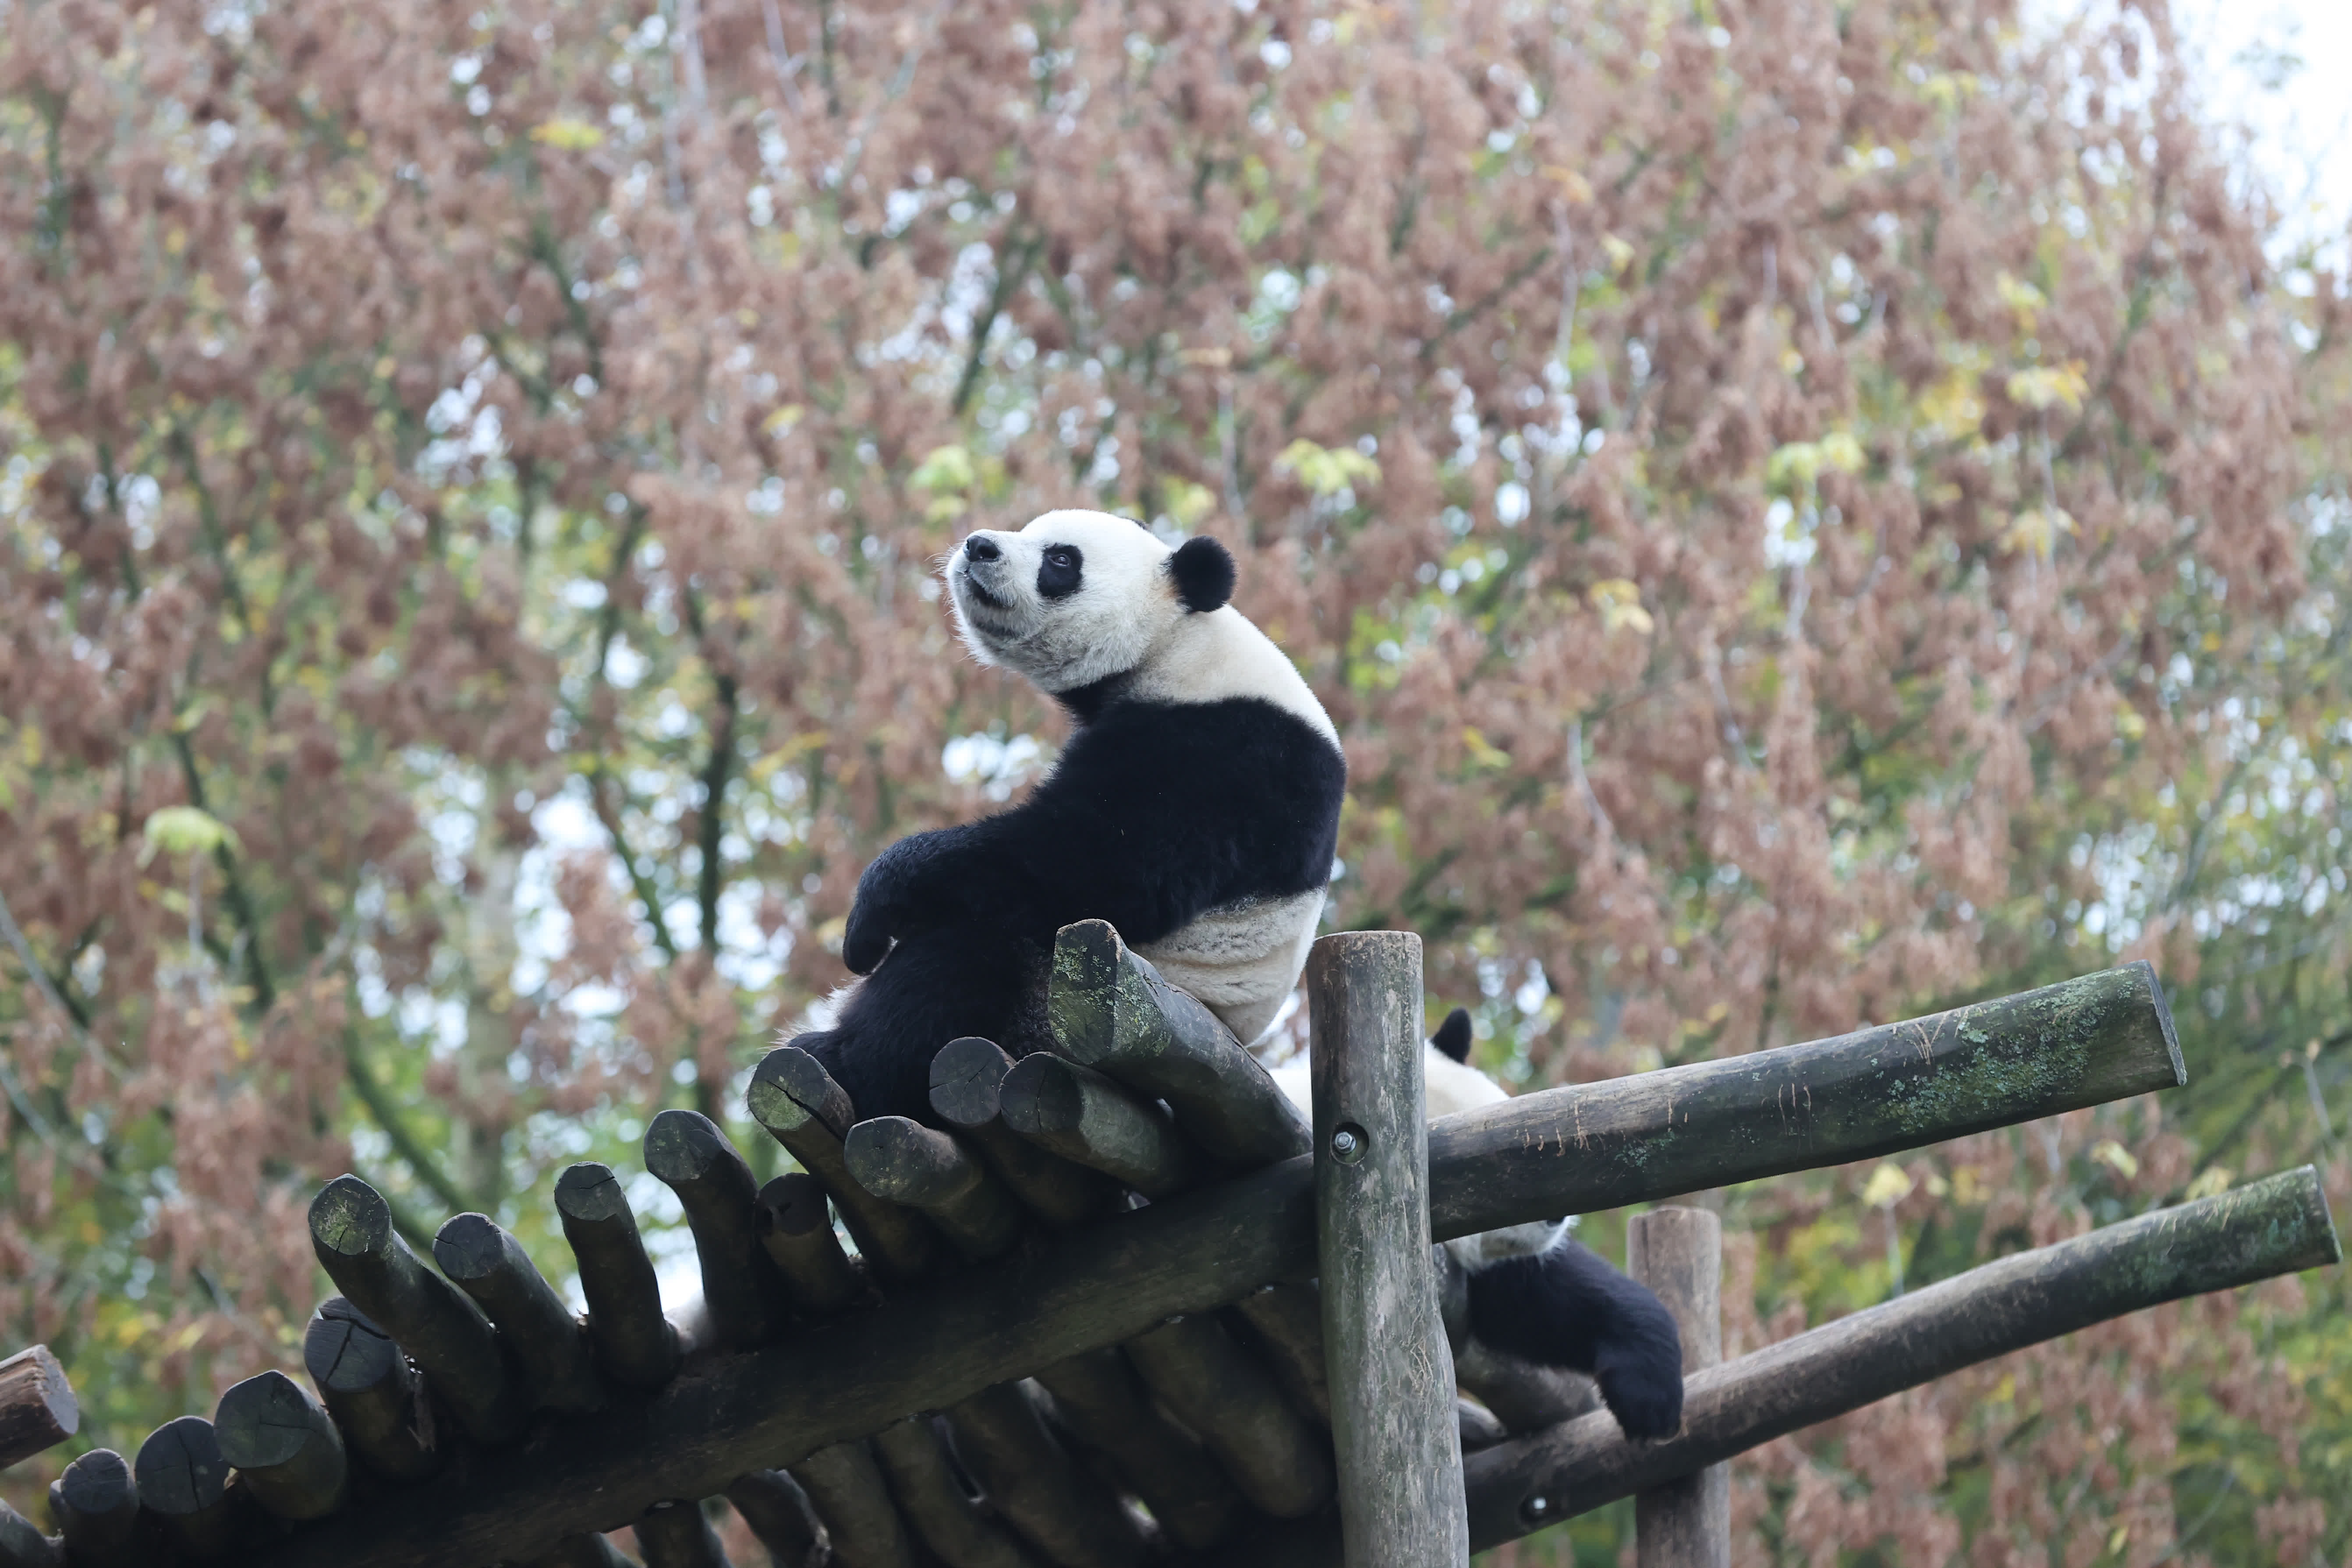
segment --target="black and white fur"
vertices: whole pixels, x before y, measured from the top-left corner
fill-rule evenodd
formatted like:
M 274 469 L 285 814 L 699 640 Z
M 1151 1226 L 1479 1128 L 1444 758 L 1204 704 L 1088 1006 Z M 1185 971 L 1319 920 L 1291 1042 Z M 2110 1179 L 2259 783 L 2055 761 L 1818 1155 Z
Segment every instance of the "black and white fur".
M 980 1036 L 1008 1045 L 1036 1040 L 1035 994 L 1057 930 L 1078 920 L 1106 919 L 1169 980 L 1208 1005 L 1244 1043 L 1263 1034 L 1295 985 L 1318 925 L 1333 862 L 1346 769 L 1334 726 L 1287 658 L 1227 602 L 1235 579 L 1233 559 L 1214 540 L 1194 537 L 1173 550 L 1139 524 L 1098 512 L 1045 513 L 1017 531 L 975 531 L 947 558 L 946 575 L 961 637 L 981 662 L 1021 674 L 1059 700 L 1077 723 L 1055 768 L 1019 806 L 964 826 L 901 838 L 866 869 L 845 927 L 843 959 L 864 981 L 840 998 L 833 1027 L 798 1039 L 848 1092 L 858 1114 L 928 1117 L 928 1065 L 956 1037 Z
M 1444 1245 L 1467 1273 L 1471 1336 L 1493 1349 L 1538 1363 L 1590 1374 L 1627 1436 L 1639 1438 L 1666 1437 L 1680 1426 L 1683 1389 L 1680 1342 L 1675 1321 L 1655 1294 L 1570 1237 L 1565 1221 L 1536 1221 L 1450 1240 Z M 1427 1112 L 1430 1121 L 1504 1100 L 1508 1094 L 1487 1075 L 1466 1063 L 1473 1031 L 1468 1012 L 1456 1007 L 1423 1047 Z M 1300 1060 L 1273 1069 L 1274 1078 L 1300 1109 L 1311 1115 L 1310 1068 Z

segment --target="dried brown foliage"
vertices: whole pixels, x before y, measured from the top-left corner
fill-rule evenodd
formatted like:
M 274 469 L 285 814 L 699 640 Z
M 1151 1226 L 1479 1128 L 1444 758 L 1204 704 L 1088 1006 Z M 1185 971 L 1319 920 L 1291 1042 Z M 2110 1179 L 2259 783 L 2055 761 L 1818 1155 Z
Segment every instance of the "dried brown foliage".
M 10 973 L 6 1336 L 72 1340 L 127 1423 L 284 1353 L 313 1289 L 294 1222 L 311 1183 L 357 1157 L 424 1215 L 504 1202 L 586 1136 L 614 1142 L 677 1086 L 719 1113 L 758 1039 L 841 977 L 830 948 L 863 858 L 896 834 L 982 810 L 1049 755 L 1057 719 L 951 648 L 929 563 L 959 531 L 1075 502 L 1221 534 L 1243 557 L 1241 603 L 1304 667 L 1345 731 L 1354 781 L 1335 917 L 1423 931 L 1433 1000 L 1480 999 L 1496 1060 L 1557 1080 L 1821 1034 L 2137 943 L 2185 980 L 2200 963 L 2205 835 L 2168 785 L 2236 787 L 2248 681 L 2315 728 L 2305 563 L 2344 392 L 2335 279 L 2288 295 L 2191 112 L 2160 5 L 2028 40 L 2005 0 L 1513 5 L 836 5 L 793 0 L 357 6 L 0 5 L 0 884 L 54 1003 Z M 1739 1493 L 1753 1561 L 2160 1562 L 2170 1548 L 2182 1401 L 2290 1429 L 2296 1374 L 2244 1353 L 2235 1302 L 2107 1328 L 1769 1449 Z M 1883 1213 L 1822 1185 L 1744 1199 L 1774 1318 L 1869 1298 L 1885 1225 L 1948 1226 L 1947 1263 L 2179 1192 L 2200 1164 L 2190 1144 L 2140 1110 L 1959 1147 Z M 2115 883 L 2105 845 L 2146 824 L 2193 869 L 2120 924 L 2080 924 Z M 2345 1534 L 2284 1458 L 2260 1501 L 2263 1547 L 2297 1563 Z

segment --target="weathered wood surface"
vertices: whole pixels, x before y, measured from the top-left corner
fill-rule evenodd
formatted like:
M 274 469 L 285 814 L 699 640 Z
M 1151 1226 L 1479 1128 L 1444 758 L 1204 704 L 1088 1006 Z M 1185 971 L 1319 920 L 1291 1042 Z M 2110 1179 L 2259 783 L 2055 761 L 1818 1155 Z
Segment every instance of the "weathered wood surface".
M 1114 1212 L 1120 1194 L 1114 1184 L 1099 1173 L 1055 1155 L 1013 1131 L 1003 1120 L 1001 1089 L 1014 1063 L 995 1043 L 974 1036 L 950 1041 L 935 1058 L 930 1070 L 929 1094 L 933 1110 L 968 1142 L 1027 1208 L 1056 1228 L 1066 1228 Z
M 1454 1357 L 1457 1384 L 1480 1401 L 1514 1435 L 1538 1430 L 1600 1407 L 1599 1389 L 1590 1378 L 1565 1369 L 1549 1367 L 1497 1351 L 1473 1340 Z
M 851 1175 L 874 1196 L 921 1208 L 966 1259 L 979 1261 L 1000 1255 L 1013 1246 L 1023 1231 L 1023 1212 L 1013 1194 L 952 1136 L 900 1116 L 869 1119 L 853 1126 L 845 1142 L 845 1158 Z
M 605 1399 L 582 1322 L 540 1273 L 516 1237 L 485 1215 L 471 1212 L 455 1216 L 442 1226 L 434 1242 L 435 1257 L 444 1274 L 464 1289 L 488 1315 L 513 1356 L 537 1407 L 564 1414 L 581 1414 L 601 1407 Z
M 1237 1489 L 1258 1509 L 1278 1519 L 1312 1513 L 1333 1494 L 1334 1474 L 1328 1440 L 1287 1403 L 1265 1368 L 1232 1337 L 1213 1312 L 1180 1318 L 1126 1342 L 1128 1357 L 1162 1404 L 1202 1441 Z
M 65 1568 L 66 1560 L 61 1538 L 49 1537 L 4 1501 L 0 1501 L 0 1568 Z
M 133 1568 L 162 1556 L 160 1526 L 142 1514 L 130 1463 L 114 1450 L 100 1448 L 83 1454 L 66 1467 L 52 1495 L 61 1535 L 76 1563 L 83 1568 Z
M 873 1451 L 905 1516 L 927 1546 L 950 1568 L 1040 1568 L 1040 1560 L 985 1512 L 965 1491 L 954 1474 L 929 1416 L 915 1415 L 886 1427 L 872 1439 Z
M 779 1470 L 762 1469 L 746 1473 L 729 1485 L 724 1495 L 770 1555 L 773 1568 L 823 1568 L 830 1555 L 824 1528 L 803 1488 L 788 1475 Z
M 0 1468 L 5 1468 L 66 1440 L 79 1429 L 79 1404 L 61 1366 L 45 1345 L 35 1344 L 0 1361 Z
M 698 1504 L 688 1501 L 656 1503 L 639 1519 L 634 1530 L 645 1568 L 731 1568 L 717 1533 Z
M 1021 1059 L 1006 1076 L 1000 1089 L 1004 1123 L 1046 1151 L 1104 1173 L 1156 1201 L 1193 1184 L 1202 1173 L 1200 1159 L 1160 1106 L 1132 1092 L 1108 1076 L 1042 1051 Z
M 425 1388 L 392 1339 L 345 1298 L 331 1297 L 317 1309 L 307 1328 L 304 1342 L 305 1367 L 335 1419 L 351 1454 L 375 1473 L 394 1480 L 418 1480 L 437 1469 L 441 1458 Z
M 955 1436 L 956 1451 L 995 1510 L 1060 1568 L 1137 1568 L 1147 1559 L 1146 1541 L 1133 1518 L 1100 1481 L 1079 1467 L 1047 1430 L 1027 1387 L 1010 1382 L 984 1389 L 943 1411 Z
M 882 1284 L 908 1284 L 935 1271 L 947 1261 L 944 1244 L 922 1215 L 868 1194 L 847 1170 L 843 1144 L 857 1114 L 848 1096 L 807 1051 L 788 1044 L 770 1051 L 756 1069 L 746 1095 L 753 1118 L 828 1190 L 869 1269 Z
M 394 1228 L 389 1207 L 380 1194 L 355 1176 L 345 1174 L 328 1184 L 312 1202 L 309 1217 L 314 1254 L 343 1295 L 391 1335 L 415 1363 L 468 1435 L 482 1444 L 499 1445 L 518 1439 L 528 1424 L 530 1409 L 527 1393 L 510 1369 L 490 1323 L 470 1299 L 417 1258 Z
M 866 1296 L 867 1288 L 857 1268 L 845 1255 L 834 1230 L 824 1185 L 806 1173 L 793 1172 L 772 1179 L 758 1194 L 761 1241 L 782 1273 L 798 1310 L 813 1320 L 832 1317 Z
M 232 1485 L 231 1468 L 223 1455 L 212 1422 L 201 1416 L 187 1415 L 164 1424 L 146 1438 L 133 1462 L 134 1476 L 142 1509 L 160 1519 L 166 1537 L 184 1557 L 218 1559 L 249 1548 L 253 1541 L 251 1503 L 243 1488 Z
M 1468 1455 L 1464 1465 L 1474 1551 L 1484 1551 L 1914 1386 L 2097 1322 L 2190 1295 L 2229 1289 L 2341 1260 L 2318 1173 L 2307 1166 L 2221 1194 L 2119 1223 L 2071 1240 L 2000 1259 L 1699 1373 L 1686 1381 L 1684 1430 L 1658 1443 L 1629 1443 L 1604 1410 Z M 1332 1510 L 1253 1535 L 1187 1568 L 1340 1568 L 1339 1527 Z
M 1433 1172 L 1481 1170 L 1473 1179 L 1433 1183 L 1433 1232 L 1439 1240 L 1505 1225 L 1602 1209 L 1882 1154 L 2187 1082 L 2171 1020 L 2150 966 L 2142 961 L 2005 998 L 1815 1042 L 1537 1094 L 1444 1119 L 1429 1132 Z M 1575 1203 L 1563 1207 L 1561 1164 L 1577 1166 Z M 1518 1155 L 1480 1169 L 1481 1155 Z
M 2342 1255 L 2317 1173 L 2306 1166 L 2224 1194 L 2118 1223 L 2071 1240 L 2000 1259 L 1688 1377 L 1683 1431 L 1659 1443 L 1629 1444 L 1604 1411 L 1479 1453 L 1467 1461 L 1474 1544 L 1480 1549 L 1697 1470 L 1753 1447 L 1992 1357 L 2158 1303 L 2339 1261 Z
M 676 1373 L 680 1355 L 676 1331 L 662 1313 L 657 1278 L 616 1173 L 600 1163 L 580 1163 L 566 1168 L 555 1184 L 555 1201 L 563 1232 L 573 1253 L 588 1310 L 587 1333 L 596 1362 L 604 1375 L 625 1387 L 644 1391 L 662 1387 Z
M 1319 1292 L 1313 1283 L 1275 1284 L 1244 1296 L 1234 1305 L 1270 1369 L 1297 1406 L 1328 1428 L 1330 1422 L 1331 1406 Z
M 790 1468 L 790 1476 L 801 1486 L 826 1529 L 832 1561 L 842 1568 L 925 1568 L 916 1542 L 890 1496 L 885 1480 L 866 1440 L 861 1440 L 822 1448 Z
M 221 1396 L 213 1421 L 222 1458 L 237 1471 L 262 1508 L 289 1521 L 321 1518 L 341 1505 L 349 1484 L 348 1460 L 341 1434 L 326 1408 L 286 1374 L 271 1370 L 235 1384 Z
M 783 1278 L 761 1240 L 756 1199 L 758 1184 L 746 1160 L 714 1122 L 695 1111 L 673 1109 L 655 1116 L 643 1139 L 646 1169 L 678 1194 L 696 1244 L 704 1301 L 717 1346 L 728 1350 L 750 1350 L 780 1335 L 789 1320 L 788 1292 Z
M 1431 1261 L 1421 941 L 1411 932 L 1361 931 L 1328 936 L 1315 944 L 1304 974 L 1308 999 L 1320 1296 L 1344 1552 L 1350 1568 L 1467 1568 L 1468 1550 L 1454 1376 Z
M 635 1563 L 601 1533 L 583 1532 L 564 1537 L 553 1548 L 531 1561 L 530 1568 L 635 1568 Z
M 1629 1225 L 1627 1274 L 1654 1289 L 1676 1321 L 1685 1376 L 1721 1361 L 1721 1226 L 1718 1215 L 1702 1209 L 1669 1205 L 1633 1216 Z M 1638 1568 L 1729 1568 L 1728 1470 L 1717 1463 L 1636 1495 L 1636 1556 Z
M 1173 1542 L 1188 1549 L 1206 1548 L 1226 1539 L 1244 1515 L 1240 1493 L 1195 1437 L 1175 1426 L 1159 1412 L 1134 1369 L 1119 1350 L 1106 1347 L 1041 1368 L 1034 1379 L 1049 1394 L 1055 1416 L 1082 1441 L 1107 1458 L 1132 1493 L 1142 1500 Z
M 1090 1349 L 1128 1340 L 1171 1314 L 1213 1310 L 1271 1281 L 1306 1279 L 1315 1270 L 1310 1161 L 1303 1156 L 1085 1227 L 1039 1248 L 973 1270 L 937 1291 L 911 1291 L 817 1331 L 689 1373 L 642 1408 L 561 1423 L 520 1452 L 487 1453 L 440 1489 L 441 1506 L 428 1521 L 386 1500 L 349 1507 L 260 1558 L 270 1568 L 464 1568 L 532 1550 L 569 1531 L 617 1526 L 661 1498 L 709 1495 L 742 1471 L 879 1429 L 892 1420 Z M 1534 1217 L 1588 1212 L 1902 1148 L 2177 1084 L 2179 1058 L 2145 965 L 2132 965 L 1973 1011 L 1967 1025 L 1881 1030 L 1596 1084 L 1545 1090 L 1431 1127 L 1432 1232 L 1441 1238 Z M 1842 1100 L 1833 1112 L 1820 1084 L 1835 1083 Z
M 1306 1120 L 1258 1062 L 1203 1004 L 1166 982 L 1150 963 L 1126 948 L 1110 924 L 1096 919 L 1063 927 L 1055 941 L 1047 991 L 1047 1021 L 1060 1055 L 1101 1071 L 1150 1097 L 1165 1100 L 1183 1131 L 1211 1159 L 1230 1167 L 1248 1168 L 1305 1152 L 1310 1142 Z

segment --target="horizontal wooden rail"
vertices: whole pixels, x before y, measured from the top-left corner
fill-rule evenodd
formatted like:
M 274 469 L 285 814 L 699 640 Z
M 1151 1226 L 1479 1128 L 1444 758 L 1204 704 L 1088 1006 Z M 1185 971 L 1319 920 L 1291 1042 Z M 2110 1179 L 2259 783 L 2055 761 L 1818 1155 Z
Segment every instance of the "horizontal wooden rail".
M 255 1558 L 268 1568 L 460 1568 L 528 1554 L 579 1529 L 619 1527 L 657 1501 L 713 1496 L 749 1469 L 774 1468 L 1094 1348 L 1131 1339 L 1171 1315 L 1208 1310 L 1272 1282 L 1311 1275 L 1315 1256 L 1311 1161 L 1305 1155 L 1067 1233 L 1045 1247 L 899 1296 L 796 1339 L 694 1366 L 649 1401 L 542 1426 L 519 1446 L 483 1450 L 422 1497 L 394 1494 L 346 1509 Z M 2172 1025 L 2147 964 L 2133 964 L 1969 1009 L 1740 1058 L 1535 1093 L 1431 1128 L 1433 1233 L 1441 1239 L 1529 1218 L 1587 1212 L 1879 1154 L 2182 1083 Z
M 1699 1470 L 1775 1438 L 1959 1370 L 2135 1310 L 2339 1261 L 2342 1256 L 2317 1171 L 2305 1166 L 2208 1198 L 2136 1217 L 2053 1246 L 2010 1256 L 1689 1376 L 1682 1432 L 1659 1443 L 1630 1443 L 1603 1411 L 1467 1455 L 1465 1468 L 1474 1550 L 1484 1550 Z M 1339 1568 L 1339 1521 L 1328 1513 L 1257 1532 L 1236 1549 L 1214 1554 L 1215 1568 Z

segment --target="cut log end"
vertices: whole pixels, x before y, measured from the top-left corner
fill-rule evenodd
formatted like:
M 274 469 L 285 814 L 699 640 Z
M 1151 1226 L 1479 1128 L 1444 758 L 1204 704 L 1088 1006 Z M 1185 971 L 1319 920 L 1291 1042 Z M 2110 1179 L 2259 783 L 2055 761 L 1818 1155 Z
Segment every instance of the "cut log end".
M 848 1096 L 809 1052 L 791 1044 L 772 1049 L 756 1068 L 746 1097 L 751 1112 L 762 1125 L 778 1133 L 796 1131 L 814 1121 L 837 1137 L 845 1137 L 856 1117 Z
M 673 1184 L 703 1179 L 736 1152 L 714 1122 L 696 1111 L 674 1109 L 658 1113 L 645 1134 L 643 1151 L 647 1171 L 665 1182 Z
M 942 1119 L 958 1127 L 971 1128 L 995 1120 L 1002 1109 L 1000 1092 L 1004 1077 L 1013 1066 L 1012 1058 L 994 1042 L 977 1037 L 964 1037 L 950 1042 L 935 1057 L 929 1071 L 929 1097 L 933 1109 Z
M 572 1165 L 562 1173 L 555 1185 L 555 1202 L 562 1216 L 583 1223 L 601 1223 L 625 1216 L 633 1218 L 620 1182 L 610 1167 L 597 1163 L 582 1163 Z
M 444 1225 L 432 1244 L 436 1261 L 446 1275 L 462 1284 L 482 1281 L 497 1270 L 505 1258 L 505 1234 L 490 1218 L 477 1212 L 457 1215 Z
M 79 1428 L 79 1403 L 61 1365 L 45 1345 L 36 1344 L 0 1362 L 0 1468 L 39 1453 L 73 1436 Z
M 168 1518 L 192 1517 L 222 1502 L 232 1468 L 223 1453 L 213 1422 L 204 1417 L 191 1415 L 167 1423 L 152 1433 L 140 1449 L 134 1467 L 140 1500 L 152 1511 Z
M 354 1258 L 378 1254 L 388 1246 L 393 1231 L 390 1206 L 381 1194 L 359 1177 L 346 1173 L 328 1183 L 311 1202 L 308 1222 L 316 1248 L 339 1258 Z

